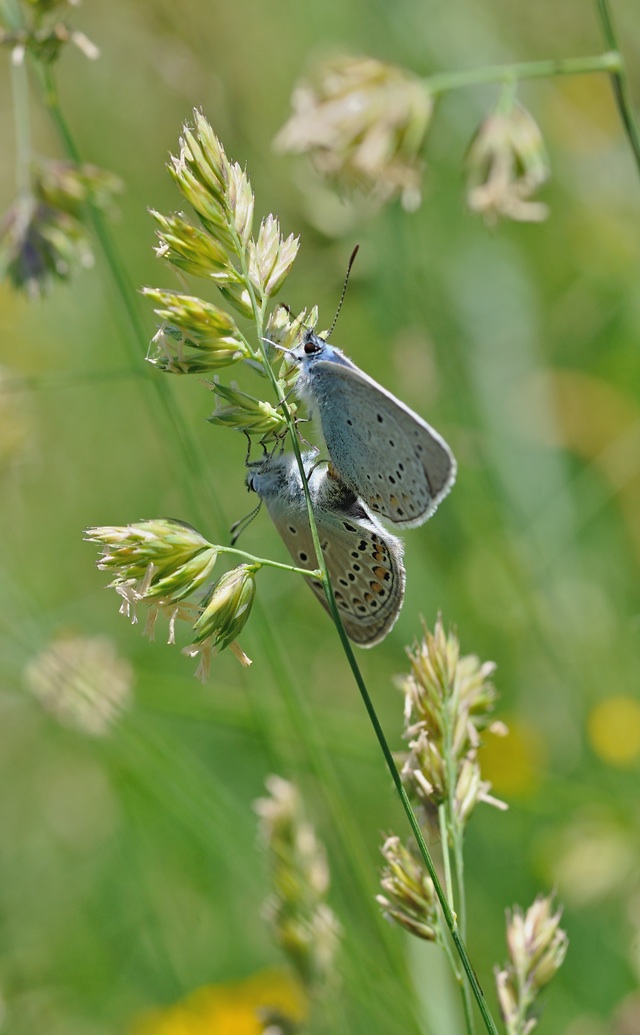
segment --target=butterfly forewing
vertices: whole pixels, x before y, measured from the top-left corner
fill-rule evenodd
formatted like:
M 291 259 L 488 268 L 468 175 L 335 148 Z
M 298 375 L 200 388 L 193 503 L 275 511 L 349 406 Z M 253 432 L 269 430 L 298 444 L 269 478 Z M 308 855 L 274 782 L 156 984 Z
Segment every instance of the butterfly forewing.
M 440 435 L 421 418 L 360 370 L 337 350 L 316 336 L 317 352 L 310 356 L 299 349 L 298 360 L 302 365 L 301 390 L 317 411 L 331 459 L 341 478 L 377 514 L 398 525 L 409 527 L 421 524 L 430 516 L 450 489 L 455 479 L 456 465 L 451 451 Z
M 362 373 L 345 366 L 323 361 L 315 364 L 313 376 L 318 409 L 328 450 L 338 472 L 350 487 L 361 496 L 372 510 L 396 524 L 411 526 L 422 523 L 432 512 L 449 489 L 455 476 L 455 464 L 448 448 L 436 432 Z M 331 419 L 326 419 L 328 409 Z

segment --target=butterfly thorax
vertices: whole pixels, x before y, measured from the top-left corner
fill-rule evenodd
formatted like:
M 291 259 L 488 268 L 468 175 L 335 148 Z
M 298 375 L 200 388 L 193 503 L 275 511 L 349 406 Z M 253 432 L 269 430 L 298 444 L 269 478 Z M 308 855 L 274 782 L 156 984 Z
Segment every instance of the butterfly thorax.
M 306 331 L 302 341 L 291 353 L 293 360 L 300 365 L 300 373 L 296 383 L 296 390 L 298 394 L 313 410 L 314 404 L 321 403 L 319 396 L 319 374 L 322 369 L 326 369 L 327 364 L 357 369 L 353 363 L 340 350 L 312 331 Z

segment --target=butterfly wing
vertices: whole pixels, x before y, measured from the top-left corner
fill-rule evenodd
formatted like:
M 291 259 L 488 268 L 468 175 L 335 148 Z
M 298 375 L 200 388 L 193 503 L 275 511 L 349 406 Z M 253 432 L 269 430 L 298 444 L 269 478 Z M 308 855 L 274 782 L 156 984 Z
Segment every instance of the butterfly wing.
M 341 358 L 341 362 L 325 359 L 314 362 L 304 374 L 308 394 L 314 399 L 331 459 L 341 478 L 376 513 L 397 525 L 411 527 L 423 524 L 452 487 L 456 473 L 456 461 L 443 438 L 421 418 L 356 366 Z
M 347 634 L 352 641 L 364 647 L 371 647 L 383 640 L 395 623 L 402 605 L 405 585 L 405 571 L 402 559 L 402 544 L 370 515 L 347 487 L 322 469 L 316 468 L 311 476 L 310 485 L 316 523 L 329 577 Z M 296 565 L 314 569 L 315 556 L 306 507 L 297 471 L 290 469 L 290 481 L 285 487 L 280 480 L 277 490 L 260 478 L 254 478 L 253 486 L 265 501 L 270 514 Z M 311 575 L 307 581 L 325 609 L 329 610 L 321 581 Z
M 357 504 L 348 509 L 327 511 L 315 508 L 316 522 L 331 585 L 347 633 L 354 642 L 364 647 L 371 647 L 385 638 L 397 620 L 404 596 L 405 578 L 401 543 L 367 515 L 363 507 Z M 322 584 L 318 579 L 308 579 L 312 589 L 324 607 L 328 608 Z

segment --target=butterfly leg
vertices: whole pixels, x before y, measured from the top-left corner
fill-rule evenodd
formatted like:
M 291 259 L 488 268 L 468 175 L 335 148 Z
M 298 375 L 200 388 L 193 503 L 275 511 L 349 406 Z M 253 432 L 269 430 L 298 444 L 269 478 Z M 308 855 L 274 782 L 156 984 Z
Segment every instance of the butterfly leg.
M 308 447 L 317 455 L 320 452 L 319 447 L 308 441 L 301 433 L 297 425 L 301 422 L 310 422 L 306 419 L 299 418 L 296 422 L 296 429 L 298 436 L 300 440 L 304 445 Z
M 249 466 L 251 452 L 252 442 L 251 438 L 247 430 L 243 428 L 243 432 L 247 439 L 247 450 L 245 460 L 245 466 Z

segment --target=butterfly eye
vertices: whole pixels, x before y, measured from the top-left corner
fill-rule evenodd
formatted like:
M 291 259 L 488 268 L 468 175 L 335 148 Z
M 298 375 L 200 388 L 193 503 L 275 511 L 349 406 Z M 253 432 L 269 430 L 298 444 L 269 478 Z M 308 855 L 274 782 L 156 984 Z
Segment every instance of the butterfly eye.
M 304 345 L 304 351 L 306 355 L 313 355 L 321 351 L 321 347 L 312 341 L 307 341 Z

